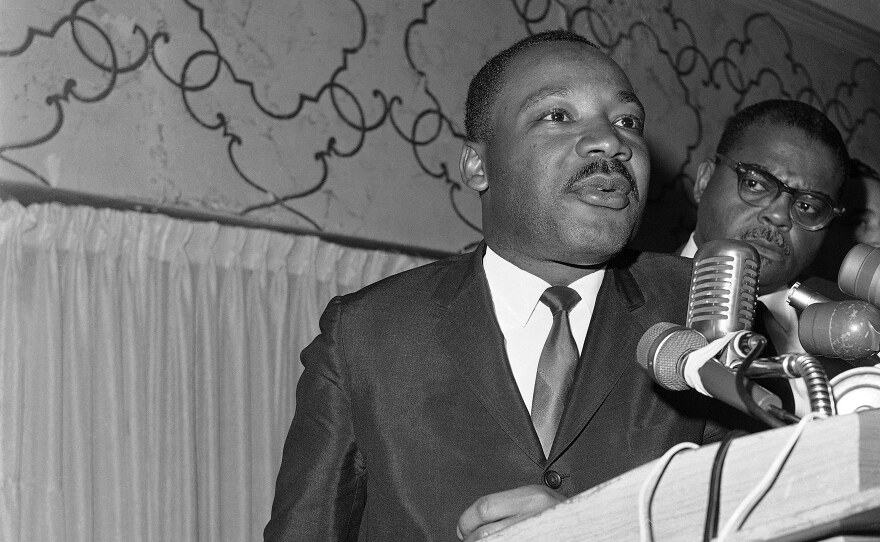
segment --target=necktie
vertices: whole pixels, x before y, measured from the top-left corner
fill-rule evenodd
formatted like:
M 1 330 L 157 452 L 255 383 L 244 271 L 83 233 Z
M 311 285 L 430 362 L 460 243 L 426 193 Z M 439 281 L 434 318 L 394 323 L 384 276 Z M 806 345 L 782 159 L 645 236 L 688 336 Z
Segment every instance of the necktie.
M 549 307 L 553 315 L 553 323 L 539 359 L 531 411 L 532 420 L 546 457 L 548 457 L 568 394 L 579 355 L 570 327 L 568 313 L 581 299 L 577 292 L 565 286 L 554 286 L 546 289 L 539 300 Z

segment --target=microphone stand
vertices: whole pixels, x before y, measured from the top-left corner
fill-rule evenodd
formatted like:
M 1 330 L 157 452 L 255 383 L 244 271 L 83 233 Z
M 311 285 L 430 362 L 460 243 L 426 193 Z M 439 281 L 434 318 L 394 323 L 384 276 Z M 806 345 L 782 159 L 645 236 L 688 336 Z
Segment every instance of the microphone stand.
M 792 423 L 788 418 L 789 414 L 784 409 L 770 405 L 766 411 L 761 408 L 753 399 L 747 389 L 747 372 L 749 368 L 766 345 L 766 340 L 763 336 L 757 335 L 754 347 L 746 356 L 736 370 L 735 377 L 735 382 L 737 393 L 751 415 L 771 427 L 776 428 L 786 425 L 786 422 Z
M 766 376 L 782 376 L 790 379 L 803 378 L 806 384 L 811 411 L 827 418 L 835 414 L 832 392 L 825 370 L 817 358 L 809 354 L 802 353 L 800 354 L 787 354 L 770 358 L 755 359 L 746 369 L 747 375 L 752 378 L 760 378 Z

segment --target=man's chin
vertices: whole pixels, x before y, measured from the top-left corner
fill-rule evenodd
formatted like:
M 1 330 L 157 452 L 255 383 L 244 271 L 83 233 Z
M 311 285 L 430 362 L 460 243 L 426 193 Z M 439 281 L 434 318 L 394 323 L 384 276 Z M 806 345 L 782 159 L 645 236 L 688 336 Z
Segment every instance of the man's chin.
M 591 242 L 582 245 L 584 254 L 587 255 L 584 260 L 584 264 L 589 260 L 594 263 L 602 263 L 612 258 L 622 251 L 627 244 L 628 238 L 619 236 L 607 237 L 597 236 L 588 240 Z
M 609 218 L 605 217 L 595 217 L 588 225 L 583 228 L 585 238 L 592 239 L 591 243 L 605 245 L 609 247 L 616 247 L 615 254 L 621 250 L 632 239 L 640 224 L 641 218 L 637 208 L 629 208 Z

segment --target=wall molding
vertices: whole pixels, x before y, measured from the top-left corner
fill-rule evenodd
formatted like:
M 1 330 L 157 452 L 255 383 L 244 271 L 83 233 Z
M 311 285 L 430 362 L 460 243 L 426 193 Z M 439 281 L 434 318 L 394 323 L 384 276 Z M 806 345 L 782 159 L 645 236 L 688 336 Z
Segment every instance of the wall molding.
M 795 25 L 798 29 L 809 33 L 818 39 L 853 53 L 880 60 L 880 32 L 873 29 L 809 0 L 733 0 L 733 1 L 757 12 L 769 12 L 781 21 Z
M 26 207 L 33 204 L 54 203 L 70 206 L 84 206 L 99 209 L 109 209 L 150 214 L 159 214 L 173 218 L 197 222 L 214 222 L 222 226 L 239 227 L 272 231 L 290 235 L 317 237 L 322 240 L 351 248 L 389 252 L 434 260 L 452 256 L 454 252 L 392 242 L 383 241 L 262 221 L 227 213 L 182 205 L 156 203 L 145 199 L 122 198 L 66 189 L 50 187 L 41 184 L 29 182 L 13 181 L 0 178 L 0 202 L 14 200 Z

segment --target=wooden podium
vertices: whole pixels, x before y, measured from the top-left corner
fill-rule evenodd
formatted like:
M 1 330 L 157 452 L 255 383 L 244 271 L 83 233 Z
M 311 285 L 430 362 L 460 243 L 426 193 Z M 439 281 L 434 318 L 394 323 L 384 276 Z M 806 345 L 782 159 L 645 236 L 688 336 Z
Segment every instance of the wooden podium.
M 805 429 L 775 482 L 739 530 L 726 539 L 732 541 L 761 540 L 786 542 L 827 540 L 880 541 L 880 408 L 811 422 Z M 487 541 L 639 541 L 639 491 L 656 461 L 637 468 L 486 538 Z M 655 492 L 651 507 L 652 529 L 654 541 L 702 541 L 711 471 L 718 443 L 678 453 L 667 466 Z M 721 485 L 719 531 L 742 500 L 760 480 L 794 431 L 794 425 L 738 438 L 732 444 L 725 459 Z

